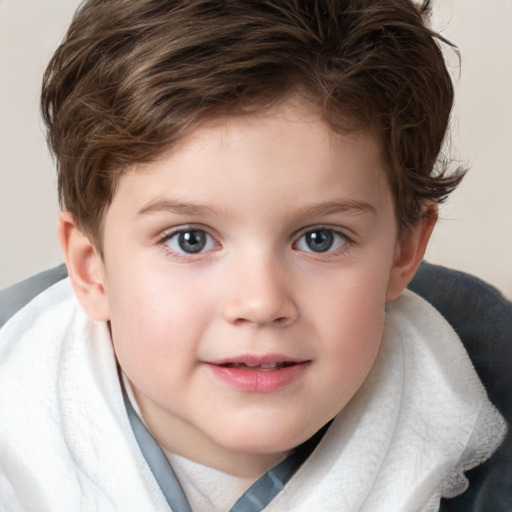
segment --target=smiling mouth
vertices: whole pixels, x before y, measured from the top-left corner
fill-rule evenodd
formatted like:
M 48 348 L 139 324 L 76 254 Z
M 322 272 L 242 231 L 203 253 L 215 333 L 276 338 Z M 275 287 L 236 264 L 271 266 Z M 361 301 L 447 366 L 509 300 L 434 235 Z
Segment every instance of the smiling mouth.
M 311 360 L 293 360 L 289 357 L 276 355 L 258 356 L 249 355 L 210 362 L 207 365 L 215 377 L 228 386 L 239 391 L 254 393 L 270 393 L 282 390 L 300 380 L 310 366 Z
M 243 369 L 259 371 L 268 371 L 277 370 L 295 365 L 299 363 L 297 363 L 290 361 L 282 361 L 284 362 L 262 363 L 258 364 L 244 363 L 228 363 L 220 364 L 219 366 L 226 368 Z

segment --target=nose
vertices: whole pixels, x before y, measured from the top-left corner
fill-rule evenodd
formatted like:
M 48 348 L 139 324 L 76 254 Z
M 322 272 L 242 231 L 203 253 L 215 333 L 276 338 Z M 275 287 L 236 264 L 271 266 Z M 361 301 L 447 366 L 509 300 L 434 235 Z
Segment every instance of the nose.
M 292 324 L 297 318 L 298 310 L 292 296 L 292 283 L 288 272 L 272 258 L 263 259 L 256 257 L 257 261 L 247 258 L 238 265 L 238 270 L 233 272 L 230 277 L 228 297 L 224 304 L 223 311 L 224 318 L 229 322 L 236 325 L 245 324 L 250 324 L 258 326 L 266 326 L 270 325 L 282 327 Z

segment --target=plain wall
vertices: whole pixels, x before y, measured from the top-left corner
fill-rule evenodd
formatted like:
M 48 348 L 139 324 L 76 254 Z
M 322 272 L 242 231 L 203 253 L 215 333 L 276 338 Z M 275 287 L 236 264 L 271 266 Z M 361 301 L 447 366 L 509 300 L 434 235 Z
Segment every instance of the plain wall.
M 512 123 L 512 0 L 434 0 L 434 27 L 459 46 L 462 57 L 462 69 L 459 74 L 457 58 L 453 52 L 447 52 L 448 62 L 453 69 L 457 99 L 452 130 L 452 145 L 455 157 L 470 165 L 471 170 L 461 186 L 441 209 L 441 218 L 427 253 L 429 261 L 470 272 L 491 283 L 512 299 Z M 38 98 L 42 74 L 46 64 L 63 35 L 78 2 L 73 0 L 0 0 L 0 288 L 8 285 L 62 261 L 55 234 L 58 210 L 55 188 L 54 165 L 47 152 L 38 111 Z
M 46 65 L 65 33 L 74 11 L 79 2 L 75 0 L 0 0 L 0 288 L 22 279 L 34 273 L 62 262 L 62 257 L 56 241 L 56 226 L 58 211 L 54 165 L 47 151 L 38 109 L 41 80 Z

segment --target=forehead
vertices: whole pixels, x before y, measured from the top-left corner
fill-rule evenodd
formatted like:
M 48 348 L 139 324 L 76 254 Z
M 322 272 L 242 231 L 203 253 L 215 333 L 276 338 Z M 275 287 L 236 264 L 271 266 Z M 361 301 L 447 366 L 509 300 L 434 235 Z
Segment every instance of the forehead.
M 311 108 L 301 103 L 289 102 L 256 114 L 220 117 L 206 121 L 189 133 L 156 160 L 133 168 L 122 177 L 113 203 L 123 200 L 140 210 L 166 198 L 188 203 L 218 203 L 219 209 L 237 200 L 240 207 L 253 205 L 254 209 L 278 209 L 279 204 L 290 209 L 294 200 L 303 205 L 333 201 L 343 198 L 355 202 L 379 203 L 389 195 L 385 160 L 379 139 L 372 130 L 361 130 L 343 134 L 337 133 Z

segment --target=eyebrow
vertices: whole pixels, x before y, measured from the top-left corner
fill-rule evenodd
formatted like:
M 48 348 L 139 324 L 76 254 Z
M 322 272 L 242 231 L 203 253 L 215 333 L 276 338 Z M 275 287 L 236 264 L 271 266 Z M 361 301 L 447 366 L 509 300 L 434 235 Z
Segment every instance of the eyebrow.
M 163 199 L 157 199 L 148 203 L 137 212 L 137 215 L 142 215 L 161 212 L 168 212 L 181 215 L 214 216 L 218 216 L 218 212 L 215 208 L 205 205 L 194 204 L 178 201 Z
M 305 207 L 295 212 L 294 215 L 302 217 L 306 217 L 323 216 L 335 214 L 347 214 L 354 215 L 370 213 L 375 215 L 377 212 L 376 208 L 366 201 L 351 199 L 342 199 Z M 211 206 L 205 205 L 195 204 L 165 199 L 157 199 L 148 203 L 137 212 L 137 215 L 143 215 L 161 212 L 167 212 L 180 215 L 207 216 L 212 216 L 216 217 L 220 216 L 219 210 Z
M 323 216 L 333 214 L 347 214 L 354 215 L 370 213 L 376 215 L 377 211 L 373 205 L 365 201 L 353 199 L 345 199 L 337 201 L 332 201 L 311 206 L 300 210 L 296 213 L 301 216 L 307 217 L 312 216 Z

